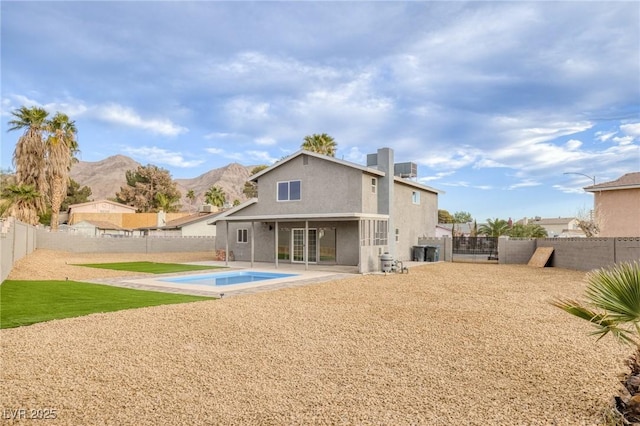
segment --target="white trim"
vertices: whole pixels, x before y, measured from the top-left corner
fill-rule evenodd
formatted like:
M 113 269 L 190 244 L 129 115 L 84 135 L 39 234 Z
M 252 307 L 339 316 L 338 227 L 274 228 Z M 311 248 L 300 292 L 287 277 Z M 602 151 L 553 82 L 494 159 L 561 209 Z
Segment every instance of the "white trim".
M 390 215 L 386 214 L 351 213 L 324 213 L 322 214 L 303 214 L 267 215 L 245 216 L 235 216 L 222 218 L 216 217 L 214 221 L 213 221 L 208 224 L 214 224 L 218 221 L 240 222 L 245 221 L 273 221 L 277 220 L 281 221 L 292 220 L 307 220 L 311 219 L 326 220 L 341 220 L 370 219 L 388 219 Z

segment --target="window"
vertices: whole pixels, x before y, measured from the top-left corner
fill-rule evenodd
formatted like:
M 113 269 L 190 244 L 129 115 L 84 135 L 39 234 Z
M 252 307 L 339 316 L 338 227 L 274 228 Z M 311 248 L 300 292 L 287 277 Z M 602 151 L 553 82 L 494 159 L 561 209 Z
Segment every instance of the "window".
M 237 232 L 237 242 L 240 243 L 247 243 L 248 241 L 248 230 L 246 229 L 238 229 Z
M 371 181 L 371 187 L 372 193 L 376 194 L 377 184 L 377 180 L 376 178 L 372 178 Z
M 301 199 L 301 181 L 299 180 L 292 181 L 278 182 L 277 187 L 277 201 L 296 201 Z
M 413 204 L 420 204 L 420 192 L 416 191 L 413 191 L 412 194 L 412 200 Z

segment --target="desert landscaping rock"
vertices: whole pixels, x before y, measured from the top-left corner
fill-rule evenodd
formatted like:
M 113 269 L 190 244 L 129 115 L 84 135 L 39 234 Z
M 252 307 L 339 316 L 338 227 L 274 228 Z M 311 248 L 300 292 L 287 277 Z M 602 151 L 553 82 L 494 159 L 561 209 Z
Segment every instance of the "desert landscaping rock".
M 185 424 L 250 425 L 452 425 L 580 425 L 603 424 L 602 412 L 619 388 L 618 375 L 625 372 L 624 359 L 633 352 L 607 337 L 596 343 L 589 325 L 548 304 L 555 297 L 580 297 L 585 286 L 584 272 L 522 266 L 437 263 L 412 268 L 409 274 L 359 276 L 333 281 L 219 300 L 137 309 L 54 321 L 0 331 L 1 381 L 0 406 L 4 409 L 56 409 L 57 418 L 45 424 L 83 425 L 100 424 L 127 425 Z M 122 272 L 83 268 L 66 264 L 124 260 L 201 261 L 204 254 L 158 255 L 85 255 L 38 251 L 19 262 L 10 279 L 91 279 Z

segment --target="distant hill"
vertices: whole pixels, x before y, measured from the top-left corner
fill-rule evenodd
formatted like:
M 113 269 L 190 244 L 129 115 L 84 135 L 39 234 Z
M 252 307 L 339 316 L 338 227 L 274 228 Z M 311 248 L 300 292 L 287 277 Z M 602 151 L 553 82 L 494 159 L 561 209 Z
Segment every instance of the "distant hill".
M 92 191 L 91 198 L 95 200 L 104 199 L 112 199 L 122 186 L 126 185 L 125 171 L 136 169 L 140 164 L 129 157 L 122 155 L 116 155 L 97 162 L 87 162 L 81 161 L 73 165 L 70 174 L 71 178 L 81 185 L 90 187 Z M 234 200 L 245 201 L 246 199 L 243 193 L 244 184 L 248 179 L 254 166 L 243 166 L 236 163 L 232 163 L 226 166 L 211 170 L 197 177 L 189 179 L 175 179 L 178 188 L 183 194 L 181 202 L 184 211 L 189 210 L 189 202 L 185 196 L 188 190 L 194 190 L 196 197 L 194 208 L 203 203 L 205 192 L 212 186 L 220 186 L 226 194 L 228 202 L 232 204 Z

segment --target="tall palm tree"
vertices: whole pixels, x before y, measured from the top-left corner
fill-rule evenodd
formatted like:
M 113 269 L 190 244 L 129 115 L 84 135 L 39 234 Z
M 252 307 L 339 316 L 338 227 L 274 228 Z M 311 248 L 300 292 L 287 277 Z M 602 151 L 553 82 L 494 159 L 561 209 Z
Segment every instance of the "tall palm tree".
M 494 221 L 487 219 L 487 224 L 482 225 L 478 230 L 478 234 L 483 234 L 489 237 L 498 237 L 507 234 L 509 230 L 509 226 L 506 220 L 496 218 Z
M 58 227 L 58 221 L 60 208 L 66 195 L 69 178 L 69 172 L 75 158 L 75 154 L 78 149 L 76 138 L 77 130 L 74 122 L 65 114 L 59 112 L 47 123 L 47 129 L 51 135 L 47 138 L 47 174 L 50 184 L 49 193 L 49 197 L 51 205 L 51 227 L 52 231 L 57 231 Z
M 335 156 L 337 144 L 333 138 L 325 133 L 320 134 L 314 134 L 306 136 L 304 138 L 301 148 L 310 151 L 316 152 L 325 155 L 334 157 Z
M 31 210 L 23 213 L 21 217 L 27 217 L 32 219 L 29 223 L 36 225 L 38 221 L 38 215 L 46 211 L 46 202 L 45 197 L 48 191 L 48 183 L 46 175 L 46 147 L 43 135 L 46 130 L 48 113 L 42 108 L 36 106 L 29 108 L 23 106 L 11 113 L 15 118 L 7 123 L 11 126 L 8 131 L 23 130 L 23 134 L 19 138 L 14 151 L 13 162 L 15 168 L 17 185 L 23 185 L 32 186 L 34 196 L 27 201 L 20 203 L 22 209 Z
M 29 224 L 37 224 L 39 219 L 38 212 L 33 207 L 34 203 L 41 198 L 41 194 L 37 191 L 33 185 L 19 185 L 13 184 L 5 187 L 2 192 L 2 200 L 7 203 L 2 208 L 4 216 L 14 216 L 16 219 Z
M 226 202 L 226 196 L 224 192 L 220 187 L 216 186 L 212 186 L 204 195 L 205 201 L 209 204 L 219 207 L 223 207 Z

